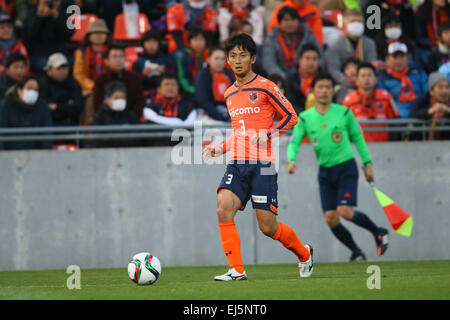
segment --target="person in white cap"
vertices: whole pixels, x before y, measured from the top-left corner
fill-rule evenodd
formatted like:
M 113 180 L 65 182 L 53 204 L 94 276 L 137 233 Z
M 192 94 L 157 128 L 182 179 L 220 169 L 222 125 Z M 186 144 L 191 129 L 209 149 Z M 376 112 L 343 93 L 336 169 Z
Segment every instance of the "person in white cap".
M 52 117 L 54 125 L 67 125 L 72 126 L 79 125 L 79 117 L 84 105 L 81 88 L 77 81 L 72 76 L 69 72 L 69 60 L 61 53 L 53 53 L 49 58 L 46 66 L 45 67 L 46 74 L 40 79 L 40 94 L 43 99 L 47 100 L 48 105 L 52 112 Z
M 392 42 L 387 48 L 387 54 L 385 59 L 386 65 L 379 65 L 380 70 L 378 80 L 378 87 L 387 90 L 393 97 L 401 118 L 409 118 L 411 107 L 412 102 L 417 98 L 425 94 L 428 90 L 427 75 L 423 69 L 416 62 L 409 60 L 408 53 L 408 48 L 406 44 L 401 42 Z

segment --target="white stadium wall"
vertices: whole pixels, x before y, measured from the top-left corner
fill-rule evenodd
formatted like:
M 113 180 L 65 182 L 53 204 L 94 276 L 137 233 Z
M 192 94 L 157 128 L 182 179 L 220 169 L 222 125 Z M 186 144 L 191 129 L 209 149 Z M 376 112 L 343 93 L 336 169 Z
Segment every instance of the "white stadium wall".
M 125 267 L 133 254 L 147 250 L 158 256 L 163 266 L 200 265 L 227 265 L 221 246 L 216 213 L 216 190 L 226 165 L 176 165 L 170 160 L 172 148 L 136 148 L 132 149 L 87 149 L 74 152 L 62 151 L 18 151 L 0 152 L 0 270 L 61 269 L 73 264 L 85 268 Z M 358 208 L 367 213 L 376 223 L 391 229 L 390 246 L 383 258 L 376 255 L 375 243 L 371 234 L 347 221 L 343 222 L 352 232 L 357 243 L 366 253 L 369 260 L 426 259 L 450 259 L 450 142 L 389 143 L 368 144 L 373 160 L 377 186 L 415 218 L 414 229 L 410 238 L 395 234 L 360 170 Z M 319 200 L 316 159 L 309 144 L 302 146 L 298 159 L 298 171 L 293 177 L 286 173 L 285 156 L 287 137 L 280 142 L 279 194 L 279 220 L 290 225 L 304 242 L 309 242 L 315 247 L 315 260 L 321 262 L 345 261 L 351 253 L 334 238 L 324 221 Z M 250 202 L 244 212 L 237 214 L 237 227 L 240 233 L 244 263 L 295 263 L 295 256 L 279 243 L 266 237 L 259 232 Z

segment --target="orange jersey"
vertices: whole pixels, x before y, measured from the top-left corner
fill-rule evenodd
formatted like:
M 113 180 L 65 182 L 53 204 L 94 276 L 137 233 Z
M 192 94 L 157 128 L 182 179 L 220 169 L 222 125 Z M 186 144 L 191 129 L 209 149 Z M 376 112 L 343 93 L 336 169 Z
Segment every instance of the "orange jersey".
M 357 121 L 363 121 L 373 119 L 385 120 L 391 118 L 398 117 L 399 113 L 391 95 L 388 91 L 381 89 L 375 89 L 370 97 L 366 97 L 357 90 L 354 91 L 348 94 L 343 101 L 343 105 L 351 109 L 354 114 Z M 364 137 L 367 142 L 376 142 L 389 141 L 389 136 L 388 132 L 364 132 Z M 387 127 L 389 125 L 381 124 L 379 125 L 362 125 L 362 128 Z
M 228 139 L 224 142 L 222 146 L 224 153 L 230 150 L 232 152 L 230 160 L 275 161 L 272 151 L 271 137 L 282 134 L 294 126 L 297 122 L 297 115 L 291 104 L 283 95 L 278 87 L 271 81 L 261 76 L 257 75 L 249 82 L 241 86 L 237 86 L 236 81 L 232 86 L 228 88 L 224 94 L 227 106 L 231 119 L 233 132 Z M 262 130 L 270 137 L 265 145 L 254 145 L 250 144 L 250 138 Z M 282 119 L 274 126 L 274 119 L 277 114 Z

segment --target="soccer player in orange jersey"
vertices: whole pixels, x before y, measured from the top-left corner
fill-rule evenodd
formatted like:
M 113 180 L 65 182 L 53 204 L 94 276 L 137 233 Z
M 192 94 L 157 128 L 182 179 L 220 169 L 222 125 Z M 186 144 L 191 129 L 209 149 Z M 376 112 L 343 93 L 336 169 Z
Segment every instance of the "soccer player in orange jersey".
M 271 142 L 272 137 L 284 133 L 297 123 L 297 116 L 291 104 L 283 95 L 278 87 L 272 82 L 254 73 L 251 68 L 256 59 L 256 46 L 252 38 L 245 34 L 240 34 L 230 38 L 226 45 L 227 60 L 236 78 L 236 82 L 226 90 L 225 95 L 226 104 L 231 118 L 233 131 L 229 138 L 222 145 L 216 146 L 209 145 L 202 151 L 205 158 L 218 156 L 229 151 L 232 153 L 225 173 L 217 190 L 218 194 L 218 216 L 220 233 L 223 249 L 230 267 L 227 273 L 214 277 L 218 281 L 241 280 L 247 279 L 240 252 L 240 238 L 234 222 L 234 218 L 238 210 L 243 210 L 250 199 L 256 212 L 259 227 L 263 234 L 273 239 L 281 242 L 283 246 L 292 251 L 299 259 L 300 277 L 309 277 L 313 270 L 313 249 L 309 244 L 303 245 L 292 228 L 287 225 L 277 221 L 277 174 L 274 168 L 274 157 L 272 153 Z M 281 120 L 274 126 L 274 119 L 277 114 Z

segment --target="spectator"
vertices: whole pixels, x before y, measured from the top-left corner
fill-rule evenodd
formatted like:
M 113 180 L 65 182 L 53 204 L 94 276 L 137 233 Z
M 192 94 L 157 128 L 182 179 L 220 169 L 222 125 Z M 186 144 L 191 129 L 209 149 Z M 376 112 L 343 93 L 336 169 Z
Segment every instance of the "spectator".
M 94 110 L 98 111 L 103 102 L 105 93 L 104 92 L 105 86 L 109 83 L 116 80 L 123 82 L 126 87 L 127 97 L 126 95 L 127 103 L 127 108 L 135 112 L 136 116 L 140 118 L 144 104 L 144 99 L 140 76 L 134 72 L 125 70 L 125 56 L 123 48 L 116 46 L 111 46 L 106 53 L 105 60 L 106 66 L 108 67 L 108 71 L 104 72 L 95 82 L 93 92 Z
M 18 40 L 14 36 L 14 21 L 11 17 L 4 13 L 0 13 L 0 76 L 4 71 L 4 65 L 9 55 L 16 52 L 21 54 L 28 59 L 28 55 L 27 50 L 22 42 Z
M 208 52 L 206 48 L 206 40 L 203 31 L 198 29 L 194 29 L 189 32 L 188 45 L 190 47 L 173 52 L 170 57 L 170 72 L 177 74 L 182 93 L 189 98 L 192 98 L 195 93 L 195 80 L 199 71 L 202 69 L 208 57 Z
M 9 88 L 24 78 L 27 72 L 28 61 L 25 56 L 17 52 L 9 55 L 9 56 L 6 60 L 5 71 L 0 77 L 0 99 L 3 99 L 8 89 Z
M 195 94 L 195 100 L 197 107 L 206 113 L 205 118 L 223 121 L 229 121 L 230 119 L 226 105 L 224 94 L 227 89 L 234 83 L 234 77 L 231 71 L 225 68 L 226 56 L 224 49 L 220 48 L 211 49 L 207 62 L 208 64 L 197 74 L 195 85 L 196 89 Z
M 438 70 L 441 66 L 450 61 L 450 20 L 441 24 L 438 29 L 439 42 L 438 46 L 434 47 L 430 56 L 428 60 L 427 67 L 426 69 L 428 73 Z
M 93 125 L 121 125 L 128 124 L 130 125 L 139 124 L 139 120 L 135 113 L 129 108 L 127 108 L 127 100 L 128 95 L 126 85 L 119 81 L 111 81 L 104 87 L 104 98 L 99 111 L 95 113 L 93 123 Z M 97 139 L 93 141 L 95 147 L 107 147 L 111 148 L 122 147 L 134 147 L 141 146 L 141 141 L 138 139 Z
M 376 69 L 371 63 L 361 63 L 357 70 L 357 77 L 356 79 L 357 89 L 346 96 L 342 104 L 350 109 L 354 114 L 357 121 L 363 121 L 377 119 L 383 120 L 398 117 L 399 115 L 392 97 L 388 91 L 382 89 L 376 88 L 377 80 Z M 382 142 L 391 140 L 388 132 L 363 132 L 366 142 Z M 388 127 L 388 125 L 379 124 L 381 125 L 362 125 L 362 128 L 377 128 Z
M 217 12 L 208 6 L 206 0 L 183 0 L 182 2 L 174 5 L 167 9 L 167 30 L 169 34 L 169 52 L 183 49 L 188 46 L 188 34 L 191 29 L 200 29 L 204 30 L 204 34 L 208 48 L 209 47 L 217 44 Z
M 450 118 L 450 88 L 448 78 L 443 74 L 437 71 L 429 74 L 428 85 L 429 89 L 425 95 L 416 99 L 412 104 L 410 117 L 427 120 L 432 120 L 431 126 L 436 125 L 435 120 L 441 118 Z M 434 131 L 428 133 L 428 139 L 432 140 L 437 139 L 450 139 L 450 134 L 447 132 L 432 132 Z
M 337 85 L 335 89 L 336 93 L 334 99 L 337 104 L 341 104 L 346 96 L 351 92 L 357 89 L 356 84 L 357 70 L 360 63 L 359 59 L 353 58 L 348 58 L 344 63 L 341 70 L 345 77 L 345 82 L 341 85 Z
M 297 114 L 305 110 L 306 100 L 312 89 L 312 82 L 314 78 L 319 72 L 320 51 L 316 45 L 309 43 L 310 44 L 305 44 L 300 52 L 298 62 L 298 68 L 296 73 L 288 78 L 287 82 L 287 91 L 286 95 L 292 104 Z
M 394 16 L 399 20 L 402 33 L 404 37 L 403 41 L 407 39 L 414 40 L 415 38 L 415 28 L 413 27 L 415 20 L 413 8 L 412 3 L 414 1 L 406 0 L 365 0 L 366 4 L 362 5 L 362 10 L 365 14 L 365 20 L 366 22 L 373 13 L 370 9 L 368 13 L 367 8 L 370 6 L 376 5 L 381 10 L 380 14 L 383 19 L 388 16 Z M 377 29 L 366 29 L 365 34 L 370 37 L 375 38 L 378 31 Z
M 106 66 L 104 60 L 104 56 L 106 52 L 111 44 L 111 33 L 103 19 L 97 19 L 89 24 L 87 32 L 82 42 L 82 48 L 75 50 L 75 59 L 73 71 L 73 75 L 80 85 L 85 94 L 91 93 L 94 87 L 95 81 L 106 69 Z
M 161 48 L 161 37 L 159 32 L 151 30 L 142 35 L 142 44 L 144 51 L 133 64 L 133 71 L 142 76 L 142 84 L 146 105 L 150 103 L 151 99 L 155 96 L 160 76 L 166 72 L 166 68 L 168 64 L 168 59 L 165 54 L 162 53 Z
M 16 127 L 48 127 L 52 126 L 52 122 L 51 113 L 46 101 L 39 97 L 39 86 L 37 78 L 33 76 L 26 76 L 15 85 L 8 89 L 5 98 L 0 101 L 0 128 Z M 52 149 L 52 142 L 48 140 L 40 141 L 14 141 L 6 142 L 0 141 L 0 150 L 38 149 Z
M 380 68 L 378 87 L 389 91 L 394 99 L 401 118 L 408 118 L 411 108 L 412 103 L 416 98 L 425 94 L 427 90 L 427 75 L 416 62 L 410 61 L 407 54 L 408 50 L 406 44 L 398 42 L 393 42 L 388 47 L 388 53 L 386 57 L 386 66 Z
M 80 124 L 85 125 L 90 124 L 94 115 L 93 94 L 93 90 L 95 82 L 102 73 L 106 71 L 107 68 L 103 57 L 111 44 L 112 38 L 111 33 L 103 19 L 97 19 L 89 24 L 87 32 L 82 42 L 82 47 L 76 50 L 74 55 L 75 57 L 73 72 L 73 77 L 77 80 L 81 87 L 85 103 L 84 109 L 80 118 Z
M 40 80 L 40 96 L 48 102 L 48 105 L 52 112 L 52 116 L 53 124 L 57 126 L 74 126 L 79 125 L 79 118 L 84 106 L 84 103 L 81 88 L 77 81 L 69 74 L 69 63 L 66 57 L 60 53 L 54 53 L 49 57 L 46 68 L 46 75 Z
M 268 31 L 271 32 L 274 27 L 279 26 L 280 20 L 278 17 L 281 9 L 285 7 L 289 7 L 294 8 L 297 12 L 301 23 L 307 25 L 312 31 L 321 47 L 323 47 L 323 33 L 322 29 L 323 25 L 320 10 L 316 7 L 309 3 L 309 0 L 286 0 L 286 1 L 277 6 L 274 10 L 268 27 Z
M 197 113 L 191 100 L 183 99 L 180 94 L 178 82 L 176 76 L 169 74 L 165 74 L 161 77 L 156 96 L 151 105 L 144 107 L 143 116 L 146 122 L 150 123 L 168 125 L 172 126 L 177 125 L 192 125 L 197 117 Z
M 31 10 L 26 17 L 24 24 L 24 36 L 27 48 L 29 50 L 31 71 L 36 74 L 41 74 L 45 71 L 43 69 L 46 64 L 48 56 L 56 52 L 61 52 L 68 57 L 68 52 L 66 45 L 75 31 L 67 28 L 66 23 L 68 16 L 64 11 L 60 10 L 61 0 L 39 0 L 37 7 Z
M 247 21 L 251 24 L 252 30 L 251 36 L 257 45 L 262 45 L 264 38 L 264 19 L 265 9 L 262 5 L 257 6 L 253 6 L 250 0 L 231 0 L 231 4 L 230 8 L 221 7 L 218 11 L 218 25 L 220 36 L 220 42 L 225 43 L 229 36 L 230 27 L 240 21 Z
M 281 76 L 286 80 L 296 72 L 298 55 L 304 45 L 310 42 L 320 48 L 320 45 L 308 26 L 299 23 L 299 17 L 296 10 L 288 6 L 283 6 L 278 12 L 278 27 L 274 27 L 270 33 L 266 38 L 263 48 L 263 64 L 267 74 L 277 74 Z
M 432 46 L 437 45 L 439 40 L 438 27 L 441 23 L 448 21 L 450 17 L 450 3 L 445 0 L 426 0 L 417 8 L 415 27 L 416 25 L 416 41 L 419 46 L 427 51 L 431 50 Z M 427 59 L 423 60 L 427 62 Z
M 382 20 L 382 29 L 378 30 L 374 37 L 376 42 L 378 59 L 385 60 L 386 48 L 390 43 L 395 42 L 402 42 L 408 45 L 409 52 L 410 58 L 415 61 L 420 61 L 420 57 L 417 52 L 415 44 L 413 41 L 414 38 L 409 38 L 403 31 L 402 25 L 401 21 L 399 17 L 393 13 L 387 13 Z
M 369 62 L 377 59 L 376 46 L 375 42 L 371 39 L 363 35 L 364 31 L 364 22 L 362 13 L 359 10 L 354 9 L 346 11 L 344 15 L 344 24 L 345 32 L 331 41 L 327 50 L 325 57 L 327 70 L 338 84 L 345 84 L 345 76 L 341 70 L 343 63 L 349 58 L 354 57 L 363 62 Z

